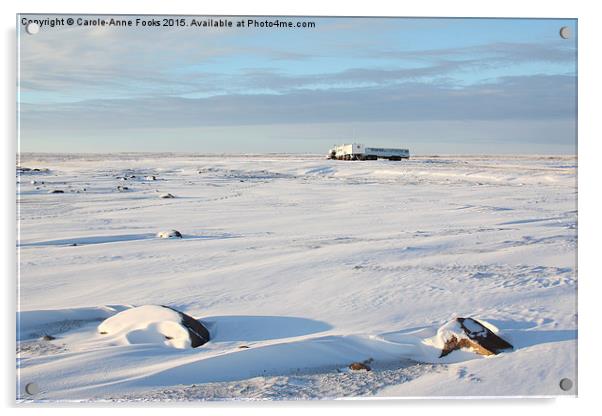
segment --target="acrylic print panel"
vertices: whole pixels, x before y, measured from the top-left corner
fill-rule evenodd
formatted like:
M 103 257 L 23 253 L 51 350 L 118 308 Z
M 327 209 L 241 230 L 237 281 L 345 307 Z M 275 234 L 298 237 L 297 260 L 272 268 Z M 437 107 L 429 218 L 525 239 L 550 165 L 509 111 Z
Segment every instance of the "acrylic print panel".
M 343 397 L 526 396 L 576 395 L 577 325 L 576 85 L 577 21 L 573 19 L 351 18 L 321 17 L 21 15 L 17 16 L 19 153 L 17 157 L 18 259 L 17 401 L 153 401 L 334 399 Z

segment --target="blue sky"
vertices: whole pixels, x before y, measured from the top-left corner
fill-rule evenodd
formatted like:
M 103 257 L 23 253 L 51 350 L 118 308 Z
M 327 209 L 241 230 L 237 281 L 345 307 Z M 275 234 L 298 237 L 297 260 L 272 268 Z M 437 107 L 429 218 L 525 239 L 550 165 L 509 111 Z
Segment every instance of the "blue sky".
M 100 28 L 66 27 L 44 28 L 34 37 L 19 29 L 20 69 L 19 87 L 21 151 L 61 152 L 171 151 L 176 152 L 301 152 L 324 153 L 334 143 L 357 141 L 368 145 L 408 147 L 413 154 L 459 153 L 576 153 L 576 61 L 577 29 L 575 20 L 540 19 L 287 18 L 292 21 L 315 21 L 316 28 L 265 29 L 237 28 Z M 558 34 L 561 26 L 571 27 L 572 38 L 564 40 Z

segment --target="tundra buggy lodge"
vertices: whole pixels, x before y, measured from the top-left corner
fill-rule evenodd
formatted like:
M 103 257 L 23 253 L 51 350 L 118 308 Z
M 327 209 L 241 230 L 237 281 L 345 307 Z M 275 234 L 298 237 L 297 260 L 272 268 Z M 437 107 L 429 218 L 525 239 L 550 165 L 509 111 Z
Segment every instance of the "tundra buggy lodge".
M 328 157 L 330 159 L 345 160 L 369 160 L 386 159 L 399 161 L 403 159 L 409 159 L 409 149 L 379 148 L 374 148 L 366 147 L 362 144 L 356 143 L 335 146 L 329 150 Z

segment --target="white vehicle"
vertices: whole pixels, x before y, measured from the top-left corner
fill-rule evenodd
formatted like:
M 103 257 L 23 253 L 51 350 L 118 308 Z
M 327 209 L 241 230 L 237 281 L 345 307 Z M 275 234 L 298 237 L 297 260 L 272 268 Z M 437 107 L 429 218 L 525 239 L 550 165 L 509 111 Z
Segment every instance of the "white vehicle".
M 329 150 L 328 157 L 330 159 L 345 160 L 374 160 L 381 159 L 396 160 L 409 159 L 409 149 L 383 148 L 376 148 L 366 147 L 362 144 L 356 143 L 335 146 Z
M 353 143 L 349 144 L 338 145 L 329 150 L 329 158 L 333 159 L 346 160 L 359 160 L 360 156 L 364 154 L 364 144 Z

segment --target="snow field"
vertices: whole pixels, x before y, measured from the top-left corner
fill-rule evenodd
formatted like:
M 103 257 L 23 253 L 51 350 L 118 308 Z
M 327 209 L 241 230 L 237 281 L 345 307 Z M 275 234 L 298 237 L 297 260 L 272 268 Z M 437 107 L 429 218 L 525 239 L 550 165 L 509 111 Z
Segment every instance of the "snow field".
M 215 157 L 184 155 L 29 155 L 22 156 L 22 166 L 48 168 L 49 172 L 25 172 L 18 176 L 20 281 L 18 351 L 19 387 L 28 380 L 40 380 L 41 392 L 34 400 L 130 400 L 256 398 L 319 398 L 364 395 L 407 396 L 436 395 L 543 395 L 576 394 L 558 389 L 558 376 L 576 378 L 576 160 L 571 157 L 520 156 L 415 158 L 401 162 L 375 161 L 359 162 L 327 161 L 315 156 L 277 156 Z M 214 339 L 196 349 L 165 348 L 148 338 L 102 338 L 97 329 L 102 321 L 132 305 L 169 305 L 207 323 Z M 437 330 L 456 316 L 471 316 L 494 326 L 517 349 L 486 359 L 465 350 L 438 359 Z M 370 375 L 338 372 L 352 362 L 375 359 Z M 179 230 L 184 238 L 157 238 L 158 231 Z M 157 198 L 165 192 L 178 196 L 172 199 Z M 118 192 L 117 184 L 126 184 L 128 192 Z M 52 189 L 64 190 L 64 194 L 47 194 Z M 57 340 L 38 340 L 47 333 Z

